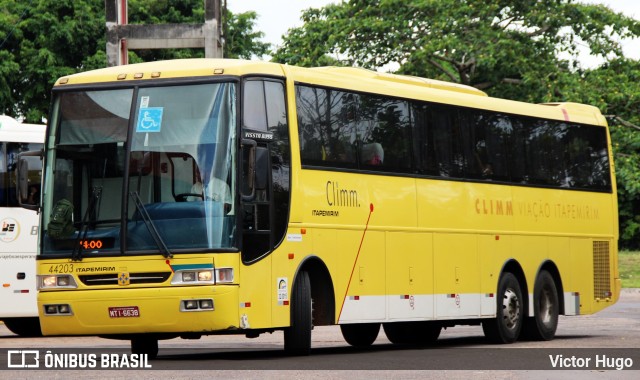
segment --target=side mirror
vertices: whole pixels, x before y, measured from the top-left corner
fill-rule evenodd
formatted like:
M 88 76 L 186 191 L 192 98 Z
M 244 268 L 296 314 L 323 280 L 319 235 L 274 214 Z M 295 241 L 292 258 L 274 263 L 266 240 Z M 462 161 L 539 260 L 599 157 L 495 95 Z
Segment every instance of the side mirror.
M 264 147 L 257 147 L 256 150 L 255 175 L 255 184 L 256 190 L 264 190 L 267 188 L 268 180 L 268 171 L 270 170 L 269 159 L 269 150 Z
M 40 184 L 42 164 L 41 166 L 42 151 L 32 151 L 19 154 L 18 158 L 16 174 L 16 189 L 18 204 L 25 209 L 38 210 L 40 206 L 40 200 L 39 195 L 41 183 Z M 36 191 L 30 189 L 35 187 Z M 30 179 L 30 175 L 35 178 Z M 33 181 L 36 177 L 38 181 Z
M 255 199 L 256 191 L 266 189 L 268 184 L 268 177 L 270 168 L 269 161 L 269 152 L 268 148 L 262 147 L 258 147 L 255 140 L 247 139 L 242 139 L 243 157 L 243 184 L 242 199 L 245 201 L 251 201 Z
M 257 144 L 255 140 L 247 139 L 242 139 L 242 147 L 243 161 L 242 165 L 243 175 L 243 180 L 241 196 L 243 201 L 250 201 L 255 198 L 256 186 L 255 182 L 256 172 L 256 152 Z
M 20 205 L 22 200 L 28 193 L 28 182 L 29 164 L 28 160 L 24 158 L 20 158 L 18 161 L 18 169 L 17 192 Z

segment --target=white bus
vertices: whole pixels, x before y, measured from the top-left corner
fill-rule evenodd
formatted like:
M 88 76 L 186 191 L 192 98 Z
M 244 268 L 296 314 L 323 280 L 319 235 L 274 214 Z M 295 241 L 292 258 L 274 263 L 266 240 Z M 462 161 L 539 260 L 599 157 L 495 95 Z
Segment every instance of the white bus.
M 0 296 L 3 306 L 0 310 L 0 318 L 9 330 L 21 336 L 34 336 L 41 335 L 37 306 L 35 260 L 37 248 L 38 226 L 37 204 L 39 203 L 41 178 L 41 163 L 39 158 L 35 157 L 30 158 L 27 192 L 18 196 L 16 177 L 18 154 L 23 152 L 42 150 L 45 136 L 45 125 L 26 124 L 20 123 L 11 117 L 0 115 L 0 284 Z

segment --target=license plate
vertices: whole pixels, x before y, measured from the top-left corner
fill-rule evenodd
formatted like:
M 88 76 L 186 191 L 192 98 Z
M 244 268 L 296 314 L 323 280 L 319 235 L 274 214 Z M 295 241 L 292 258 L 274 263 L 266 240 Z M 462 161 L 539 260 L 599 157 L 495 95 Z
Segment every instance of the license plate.
M 139 317 L 140 315 L 138 306 L 128 306 L 124 307 L 109 307 L 108 309 L 110 318 L 120 318 Z

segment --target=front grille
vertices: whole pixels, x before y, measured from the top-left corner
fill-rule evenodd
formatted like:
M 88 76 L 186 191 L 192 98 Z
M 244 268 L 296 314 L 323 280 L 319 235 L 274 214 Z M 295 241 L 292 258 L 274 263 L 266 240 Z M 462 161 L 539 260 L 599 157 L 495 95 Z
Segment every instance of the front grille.
M 593 241 L 593 262 L 594 284 L 594 298 L 598 299 L 610 297 L 611 295 L 610 266 L 609 241 Z
M 129 273 L 129 284 L 153 284 L 162 283 L 168 280 L 171 275 L 171 272 L 146 272 L 142 273 Z M 110 273 L 108 274 L 84 275 L 80 275 L 79 278 L 82 283 L 87 286 L 112 285 L 118 285 L 118 281 L 119 273 Z

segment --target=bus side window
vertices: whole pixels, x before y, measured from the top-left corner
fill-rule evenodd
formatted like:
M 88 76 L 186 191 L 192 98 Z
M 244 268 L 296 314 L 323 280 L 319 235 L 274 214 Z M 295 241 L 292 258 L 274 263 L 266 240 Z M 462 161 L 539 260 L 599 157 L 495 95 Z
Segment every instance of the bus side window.
M 17 197 L 17 175 L 18 155 L 23 152 L 32 151 L 36 151 L 42 149 L 42 144 L 36 143 L 7 143 L 6 166 L 7 173 L 9 178 L 4 189 L 8 195 L 8 203 L 10 207 L 16 207 L 19 205 Z M 37 157 L 25 157 L 29 162 L 28 182 L 27 193 L 22 196 L 21 202 L 26 204 L 33 205 L 38 204 L 40 195 L 42 161 Z

